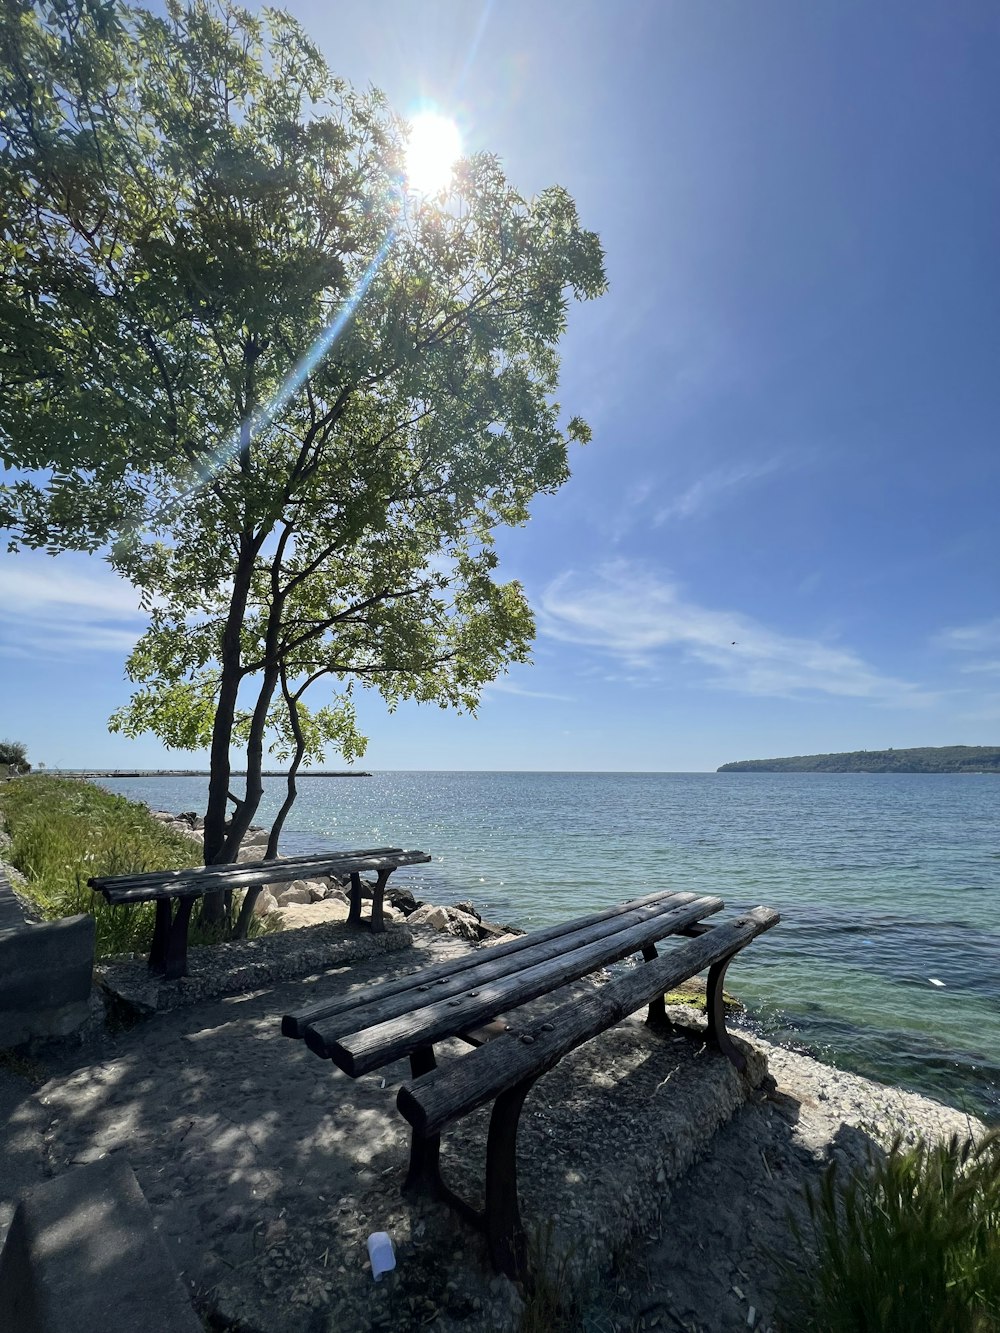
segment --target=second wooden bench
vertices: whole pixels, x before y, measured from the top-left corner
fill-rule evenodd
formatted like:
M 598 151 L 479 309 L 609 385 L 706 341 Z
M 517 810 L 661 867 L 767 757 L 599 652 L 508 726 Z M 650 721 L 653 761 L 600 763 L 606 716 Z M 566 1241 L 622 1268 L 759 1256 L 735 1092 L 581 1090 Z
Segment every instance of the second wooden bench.
M 148 969 L 171 980 L 187 975 L 187 949 L 189 924 L 194 902 L 213 891 L 244 890 L 265 883 L 288 883 L 308 876 L 349 876 L 351 885 L 348 926 L 360 927 L 363 891 L 362 872 L 373 872 L 376 877 L 372 889 L 371 932 L 384 932 L 383 895 L 389 876 L 399 867 L 430 862 L 430 855 L 422 851 L 384 847 L 316 854 L 253 862 L 217 864 L 186 869 L 110 877 L 93 877 L 87 881 L 93 891 L 102 893 L 109 904 L 124 905 L 150 901 L 156 904 L 156 916 Z

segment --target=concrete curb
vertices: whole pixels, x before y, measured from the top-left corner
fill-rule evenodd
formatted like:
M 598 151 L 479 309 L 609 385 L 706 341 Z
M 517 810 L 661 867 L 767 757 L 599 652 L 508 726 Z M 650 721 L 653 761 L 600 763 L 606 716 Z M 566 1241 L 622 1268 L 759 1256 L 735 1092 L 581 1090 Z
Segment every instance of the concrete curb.
M 256 939 L 189 950 L 189 976 L 166 982 L 150 974 L 145 961 L 135 960 L 97 965 L 97 983 L 134 1013 L 148 1015 L 233 995 L 245 993 L 385 953 L 409 948 L 413 942 L 412 933 L 400 923 L 389 924 L 384 934 L 373 935 L 367 930 L 354 930 L 341 923 L 296 928 Z
M 0 934 L 0 1047 L 18 1046 L 37 1038 L 67 1037 L 87 1020 L 94 962 L 95 924 L 93 917 L 82 915 L 41 923 L 27 923 L 8 881 L 0 874 L 0 900 L 4 909 Z

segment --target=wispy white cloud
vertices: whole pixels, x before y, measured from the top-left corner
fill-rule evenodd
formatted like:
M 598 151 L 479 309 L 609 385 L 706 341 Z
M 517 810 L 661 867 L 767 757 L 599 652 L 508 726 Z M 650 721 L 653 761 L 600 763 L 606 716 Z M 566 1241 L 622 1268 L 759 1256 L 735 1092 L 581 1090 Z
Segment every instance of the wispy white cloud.
M 658 509 L 653 518 L 654 526 L 660 526 L 675 519 L 688 519 L 714 510 L 732 494 L 776 472 L 785 465 L 785 459 L 779 455 L 765 460 L 739 462 L 713 469 L 697 480 L 667 504 Z
M 963 655 L 959 668 L 962 673 L 1000 674 L 1000 616 L 968 625 L 946 629 L 936 636 L 935 642 L 937 646 Z
M 584 579 L 569 573 L 552 582 L 542 595 L 539 622 L 542 632 L 562 641 L 587 645 L 611 656 L 632 673 L 655 674 L 663 660 L 673 654 L 709 670 L 708 684 L 749 694 L 785 697 L 818 693 L 909 705 L 927 704 L 934 696 L 910 682 L 881 674 L 852 650 L 820 640 L 782 635 L 739 612 L 706 608 L 685 599 L 677 585 L 634 563 L 619 560 L 600 569 L 595 577 Z
M 4 556 L 0 568 L 0 654 L 10 657 L 78 657 L 85 654 L 112 652 L 120 656 L 128 653 L 148 623 L 148 617 L 138 608 L 138 594 L 97 558 L 66 556 L 52 557 L 32 552 Z
M 500 679 L 487 684 L 483 693 L 502 693 L 521 697 L 569 703 L 576 702 L 571 696 L 558 693 L 528 689 L 510 680 Z

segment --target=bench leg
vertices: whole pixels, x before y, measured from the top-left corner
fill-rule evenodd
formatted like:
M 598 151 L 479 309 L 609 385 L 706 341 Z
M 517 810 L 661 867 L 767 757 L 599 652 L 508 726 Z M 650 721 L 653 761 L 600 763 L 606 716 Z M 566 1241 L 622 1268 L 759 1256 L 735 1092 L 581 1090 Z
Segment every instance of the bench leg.
M 149 972 L 162 973 L 165 967 L 171 924 L 171 901 L 167 898 L 156 898 L 155 903 L 155 924 L 148 964 Z
M 373 896 L 371 914 L 371 933 L 384 933 L 386 929 L 383 918 L 383 900 L 385 886 L 393 868 L 378 870 L 377 879 L 373 887 Z
M 164 975 L 167 980 L 179 978 L 187 975 L 187 956 L 188 928 L 191 914 L 195 899 L 190 895 L 179 897 L 175 915 L 169 931 L 166 951 Z
M 662 992 L 649 1002 L 646 1024 L 659 1031 L 667 1030 L 672 1026 L 666 1013 L 664 996 Z M 653 962 L 658 956 L 655 944 L 650 944 L 643 947 L 642 952 L 645 962 Z
M 741 1073 L 746 1067 L 746 1059 L 730 1038 L 726 1028 L 723 985 L 726 971 L 735 954 L 731 954 L 710 967 L 706 985 L 706 1011 L 708 1023 L 707 1040 L 716 1046 Z
M 539 1075 L 535 1074 L 527 1077 L 496 1099 L 491 1117 L 487 1146 L 485 1224 L 489 1253 L 496 1269 L 514 1279 L 524 1279 L 528 1276 L 527 1245 L 519 1212 L 517 1186 L 516 1137 L 523 1101 Z
M 406 1177 L 401 1192 L 412 1194 L 426 1193 L 445 1202 L 479 1230 L 484 1230 L 483 1214 L 454 1192 L 443 1180 L 440 1170 L 440 1134 L 422 1135 L 414 1129 L 411 1134 L 410 1159 Z M 410 1056 L 411 1073 L 415 1079 L 437 1067 L 432 1045 L 416 1049 Z
M 351 927 L 359 927 L 361 923 L 362 884 L 360 872 L 350 872 L 350 879 L 351 886 L 350 895 L 350 907 L 347 925 Z
M 439 1167 L 440 1134 L 425 1136 L 413 1130 L 411 1134 L 410 1160 L 407 1175 L 403 1185 L 403 1192 L 418 1192 L 424 1189 L 436 1195 L 438 1187 L 441 1183 Z M 411 1075 L 415 1079 L 437 1068 L 432 1045 L 416 1049 L 410 1056 Z

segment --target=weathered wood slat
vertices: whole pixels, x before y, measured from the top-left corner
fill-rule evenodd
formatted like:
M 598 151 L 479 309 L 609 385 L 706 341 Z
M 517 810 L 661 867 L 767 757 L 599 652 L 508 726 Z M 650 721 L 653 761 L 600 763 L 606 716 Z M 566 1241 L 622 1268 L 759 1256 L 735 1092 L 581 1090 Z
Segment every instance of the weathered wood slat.
M 520 938 L 519 949 L 501 953 L 500 948 L 471 952 L 447 966 L 424 970 L 399 979 L 390 993 L 381 995 L 359 993 L 343 998 L 339 1013 L 302 1023 L 299 1014 L 301 1035 L 313 1030 L 312 1049 L 316 1049 L 316 1033 L 321 1032 L 327 1041 L 407 1015 L 507 976 L 512 976 L 597 941 L 608 941 L 624 930 L 653 921 L 695 900 L 694 894 L 673 892 L 652 903 L 621 905 L 600 922 L 569 922 L 540 938 L 533 935 Z
M 683 898 L 675 890 L 661 890 L 584 916 L 535 931 L 484 951 L 468 951 L 458 957 L 411 974 L 353 992 L 318 1001 L 282 1018 L 282 1034 L 300 1039 L 308 1026 L 364 1006 L 366 1011 L 386 999 L 469 972 L 502 959 L 511 961 L 502 971 L 521 965 L 524 952 L 551 941 L 567 942 L 581 931 L 638 909 L 656 904 L 669 905 L 672 900 L 688 901 L 690 894 Z M 410 996 L 401 1012 L 413 1006 L 414 997 L 422 1003 L 422 996 Z M 490 976 L 502 975 L 501 971 L 489 972 Z
M 352 1033 L 343 1034 L 342 1025 L 311 1025 L 305 1032 L 306 1042 L 315 1053 L 327 1056 L 354 1078 L 426 1044 L 474 1027 L 491 1018 L 641 949 L 643 945 L 660 939 L 724 907 L 721 898 L 698 897 L 685 904 L 627 928 L 508 976 L 480 983 L 475 988 Z
M 398 868 L 403 866 L 431 862 L 431 855 L 418 851 L 401 851 L 392 855 L 320 857 L 291 864 L 286 861 L 242 863 L 222 874 L 208 867 L 208 873 L 190 876 L 180 880 L 153 875 L 147 885 L 122 888 L 111 882 L 90 885 L 94 890 L 102 892 L 108 902 L 116 904 L 153 900 L 162 897 L 199 896 L 204 893 L 224 889 L 238 890 L 264 883 L 290 882 L 306 875 L 340 874 Z
M 733 921 L 711 927 L 705 934 L 629 971 L 584 997 L 575 996 L 534 1024 L 527 1033 L 503 1035 L 449 1064 L 401 1086 L 396 1104 L 404 1117 L 420 1134 L 433 1135 L 522 1081 L 552 1068 L 564 1055 L 642 1007 L 653 998 L 747 945 L 750 941 L 779 922 L 779 913 L 759 906 Z
M 118 888 L 144 887 L 168 882 L 181 883 L 193 879 L 224 877 L 237 869 L 263 867 L 272 865 L 288 867 L 306 865 L 321 860 L 381 856 L 404 852 L 400 847 L 379 847 L 322 853 L 302 854 L 291 857 L 283 857 L 273 862 L 263 860 L 252 862 L 232 862 L 170 870 L 137 873 L 132 875 L 93 877 L 88 880 L 88 885 L 96 890 L 102 890 L 107 885 Z

